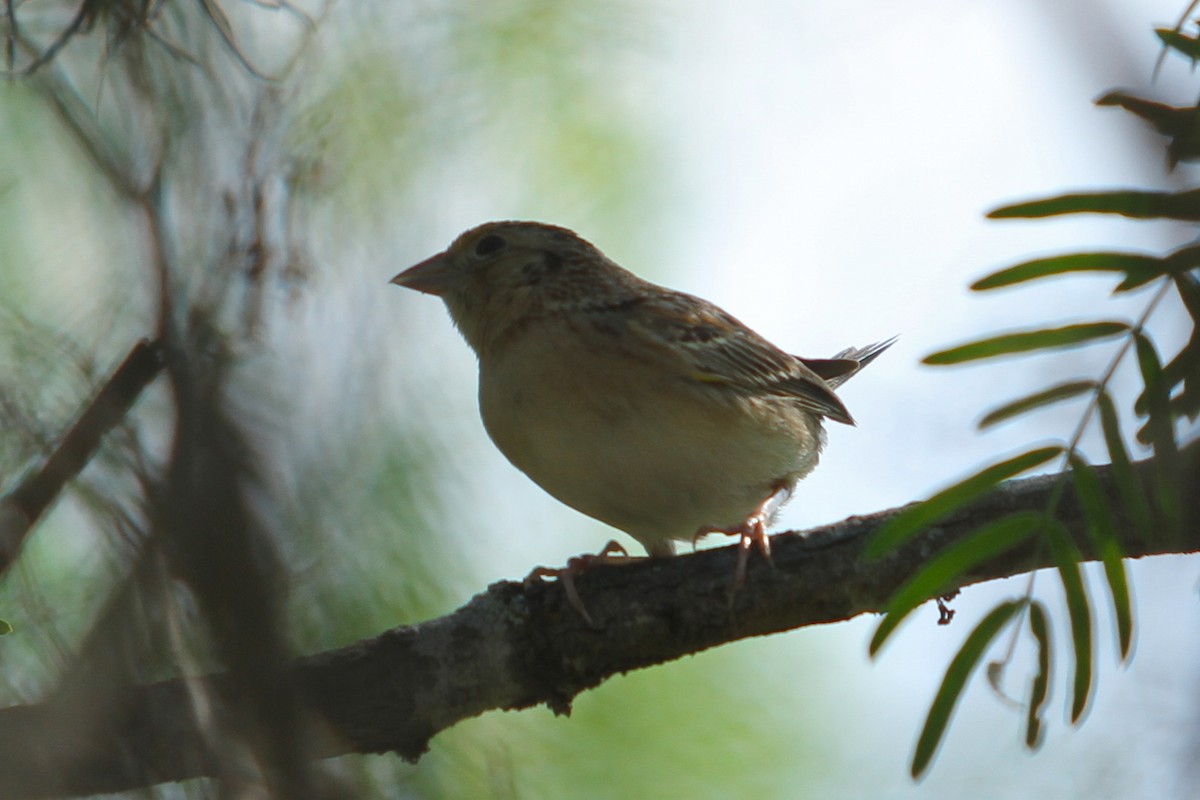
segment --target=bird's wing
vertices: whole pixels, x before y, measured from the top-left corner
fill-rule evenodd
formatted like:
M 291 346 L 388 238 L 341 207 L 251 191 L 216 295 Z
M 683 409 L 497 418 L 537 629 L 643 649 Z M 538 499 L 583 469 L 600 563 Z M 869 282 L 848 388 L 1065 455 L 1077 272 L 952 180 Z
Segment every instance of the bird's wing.
M 644 295 L 622 304 L 621 322 L 629 332 L 637 350 L 685 378 L 750 394 L 769 394 L 791 398 L 808 410 L 843 423 L 854 424 L 848 411 L 823 378 L 798 359 L 782 351 L 720 308 L 701 299 L 679 293 L 665 291 L 660 294 Z

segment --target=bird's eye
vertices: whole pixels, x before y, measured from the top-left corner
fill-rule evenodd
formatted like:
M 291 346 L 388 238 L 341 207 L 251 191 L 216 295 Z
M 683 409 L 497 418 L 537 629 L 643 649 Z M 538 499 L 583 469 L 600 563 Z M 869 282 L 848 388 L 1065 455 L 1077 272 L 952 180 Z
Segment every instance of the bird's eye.
M 495 253 L 506 247 L 506 242 L 504 238 L 495 234 L 489 234 L 481 239 L 476 245 L 474 253 L 478 256 L 487 256 Z

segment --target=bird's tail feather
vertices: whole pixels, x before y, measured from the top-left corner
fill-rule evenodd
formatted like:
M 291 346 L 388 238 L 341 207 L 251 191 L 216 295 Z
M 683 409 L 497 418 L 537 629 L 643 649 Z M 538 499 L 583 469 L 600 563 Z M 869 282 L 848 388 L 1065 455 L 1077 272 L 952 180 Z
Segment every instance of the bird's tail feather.
M 847 348 L 829 359 L 802 359 L 806 365 L 820 376 L 832 388 L 839 386 L 867 365 L 896 342 L 898 337 L 894 337 L 859 348 Z

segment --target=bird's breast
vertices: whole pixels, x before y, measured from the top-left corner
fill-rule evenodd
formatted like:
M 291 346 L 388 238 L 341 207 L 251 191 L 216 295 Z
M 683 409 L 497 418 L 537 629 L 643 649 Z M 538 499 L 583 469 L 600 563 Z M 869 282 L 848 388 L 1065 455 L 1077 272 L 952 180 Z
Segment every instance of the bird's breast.
M 793 483 L 815 466 L 822 437 L 819 419 L 782 398 L 752 398 L 722 387 L 706 386 L 683 376 L 673 376 L 606 343 L 582 341 L 568 327 L 561 330 L 533 330 L 501 351 L 480 355 L 480 413 L 490 437 L 510 461 L 556 498 L 584 513 L 620 528 L 649 546 L 671 539 L 688 539 L 701 527 L 738 525 L 779 482 Z

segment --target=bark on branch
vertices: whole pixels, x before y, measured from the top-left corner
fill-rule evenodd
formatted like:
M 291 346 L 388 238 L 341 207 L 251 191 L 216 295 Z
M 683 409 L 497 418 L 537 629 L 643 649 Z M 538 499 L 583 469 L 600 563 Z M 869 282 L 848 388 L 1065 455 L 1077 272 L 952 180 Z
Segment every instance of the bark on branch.
M 1009 482 L 881 560 L 865 561 L 860 555 L 870 534 L 902 509 L 893 509 L 798 533 L 782 533 L 773 538 L 774 566 L 752 557 L 746 584 L 731 601 L 729 591 L 735 548 L 728 547 L 677 557 L 593 569 L 577 578 L 578 589 L 598 627 L 591 629 L 567 603 L 559 584 L 497 582 L 452 614 L 299 660 L 294 675 L 327 730 L 317 758 L 352 752 L 394 752 L 411 761 L 422 756 L 433 734 L 490 709 L 520 709 L 544 703 L 557 712 L 566 713 L 574 696 L 621 672 L 654 665 L 738 639 L 840 620 L 883 609 L 890 595 L 936 551 L 988 521 L 1018 510 L 1044 510 L 1056 478 L 1047 476 Z M 111 698 L 56 697 L 42 704 L 0 709 L 0 799 L 108 792 L 212 773 L 213 764 L 188 696 L 200 683 L 219 698 L 226 680 L 218 676 L 127 687 Z M 1184 490 L 1184 533 L 1171 541 L 1142 541 L 1122 519 L 1119 533 L 1129 557 L 1200 551 L 1200 493 Z M 960 581 L 963 586 L 1054 565 L 1047 554 L 1030 544 L 978 567 Z M 1082 529 L 1082 513 L 1068 488 L 1058 510 L 1088 560 L 1096 556 Z M 1200 486 L 1200 445 L 1186 447 L 1180 487 Z M 1108 467 L 1097 469 L 1109 497 L 1117 496 Z M 80 703 L 104 706 L 103 714 L 81 714 Z

